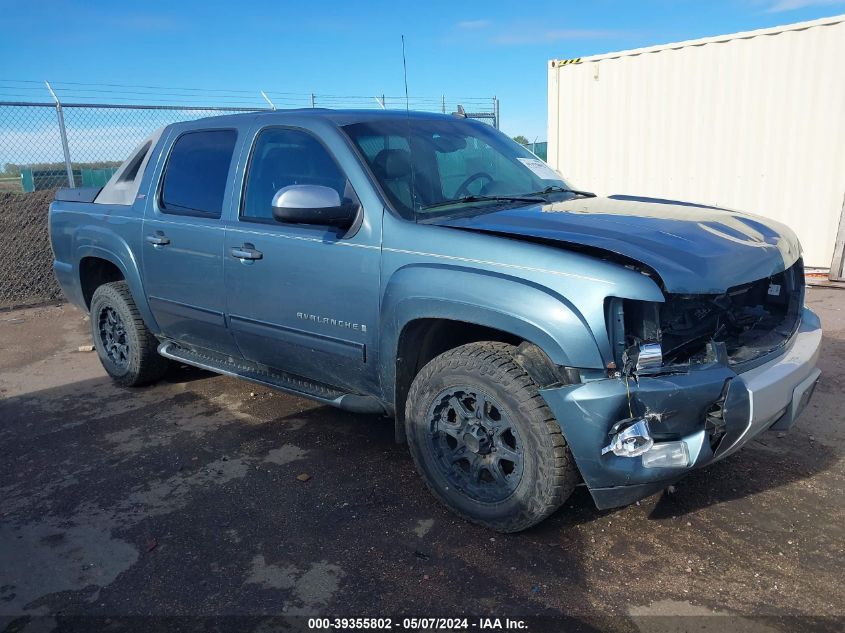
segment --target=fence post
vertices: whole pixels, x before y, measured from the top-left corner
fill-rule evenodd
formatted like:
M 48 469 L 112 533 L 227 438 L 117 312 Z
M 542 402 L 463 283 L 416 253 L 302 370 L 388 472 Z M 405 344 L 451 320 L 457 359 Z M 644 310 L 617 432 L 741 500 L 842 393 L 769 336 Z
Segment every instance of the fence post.
M 75 184 L 72 167 L 63 112 L 60 100 L 50 85 L 48 81 L 45 80 L 46 87 L 52 96 L 56 104 L 56 109 L 61 141 L 62 145 L 67 174 L 68 182 L 70 188 L 75 188 Z
M 441 95 L 441 111 L 444 115 L 446 112 L 445 95 Z
M 315 108 L 315 97 L 314 93 L 311 93 L 310 98 L 310 106 L 311 108 Z
M 494 96 L 493 98 L 494 116 L 494 127 L 498 130 L 500 126 L 499 107 L 499 102 L 498 98 Z
M 260 91 L 260 92 L 265 101 L 269 104 L 272 110 L 275 112 L 276 108 L 274 104 L 264 91 Z

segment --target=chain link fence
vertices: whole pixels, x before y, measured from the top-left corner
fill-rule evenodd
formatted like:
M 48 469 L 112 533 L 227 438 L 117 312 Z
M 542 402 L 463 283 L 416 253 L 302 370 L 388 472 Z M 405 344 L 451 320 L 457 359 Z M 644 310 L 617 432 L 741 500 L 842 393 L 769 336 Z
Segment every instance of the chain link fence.
M 58 187 L 103 186 L 136 145 L 158 128 L 175 122 L 237 112 L 266 110 L 271 108 L 259 108 L 144 105 L 31 103 L 0 101 L 0 244 L 0 310 L 61 300 L 61 292 L 54 278 L 47 220 L 48 208 Z M 312 94 L 303 98 L 304 103 L 281 102 L 283 105 L 405 108 L 405 99 L 396 97 L 331 97 Z M 466 110 L 466 114 L 498 126 L 498 100 L 490 99 L 472 101 L 473 111 Z M 459 110 L 458 104 L 442 98 L 412 100 L 412 109 L 447 112 Z

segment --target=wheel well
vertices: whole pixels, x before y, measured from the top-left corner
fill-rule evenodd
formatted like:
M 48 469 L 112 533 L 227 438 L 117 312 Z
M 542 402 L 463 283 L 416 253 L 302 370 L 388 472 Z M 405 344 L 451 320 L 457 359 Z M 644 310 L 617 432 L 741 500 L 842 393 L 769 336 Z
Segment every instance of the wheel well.
M 400 425 L 404 420 L 405 401 L 413 379 L 422 368 L 435 357 L 458 346 L 477 341 L 498 341 L 519 345 L 523 340 L 507 332 L 471 323 L 437 318 L 414 320 L 405 325 L 400 335 L 396 357 L 395 416 L 397 423 L 397 440 L 399 436 Z
M 514 358 L 541 388 L 554 384 L 572 384 L 580 382 L 579 369 L 557 366 L 539 346 L 511 333 L 476 324 L 445 319 L 419 319 L 407 323 L 400 334 L 396 358 L 395 409 L 395 440 L 400 443 L 405 441 L 404 428 L 404 412 L 408 392 L 413 379 L 426 364 L 438 355 L 464 344 L 481 341 L 497 341 L 511 344 L 516 347 Z
M 105 259 L 94 257 L 86 257 L 81 260 L 79 265 L 80 283 L 86 307 L 90 308 L 91 300 L 96 289 L 103 284 L 118 281 L 124 280 L 124 276 L 118 267 L 113 263 Z

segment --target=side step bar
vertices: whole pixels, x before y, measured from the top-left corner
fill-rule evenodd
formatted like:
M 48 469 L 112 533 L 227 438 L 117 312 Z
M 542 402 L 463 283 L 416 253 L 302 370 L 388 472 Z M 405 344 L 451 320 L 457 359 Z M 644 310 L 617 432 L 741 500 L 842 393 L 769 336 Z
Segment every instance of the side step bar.
M 203 369 L 252 382 L 349 411 L 358 413 L 387 414 L 385 408 L 376 397 L 348 393 L 340 389 L 285 372 L 273 369 L 242 359 L 236 359 L 230 356 L 211 351 L 185 347 L 172 341 L 164 341 L 158 347 L 158 353 L 167 358 Z

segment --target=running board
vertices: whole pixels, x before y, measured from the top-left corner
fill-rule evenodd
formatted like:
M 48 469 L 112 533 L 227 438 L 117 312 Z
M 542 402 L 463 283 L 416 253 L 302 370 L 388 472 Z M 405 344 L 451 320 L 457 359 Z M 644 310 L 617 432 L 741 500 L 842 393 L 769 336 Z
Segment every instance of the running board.
M 385 409 L 376 397 L 349 393 L 340 389 L 242 359 L 211 351 L 185 347 L 172 341 L 164 341 L 158 347 L 158 353 L 167 358 L 203 369 L 252 382 L 349 411 L 360 413 L 386 414 Z

